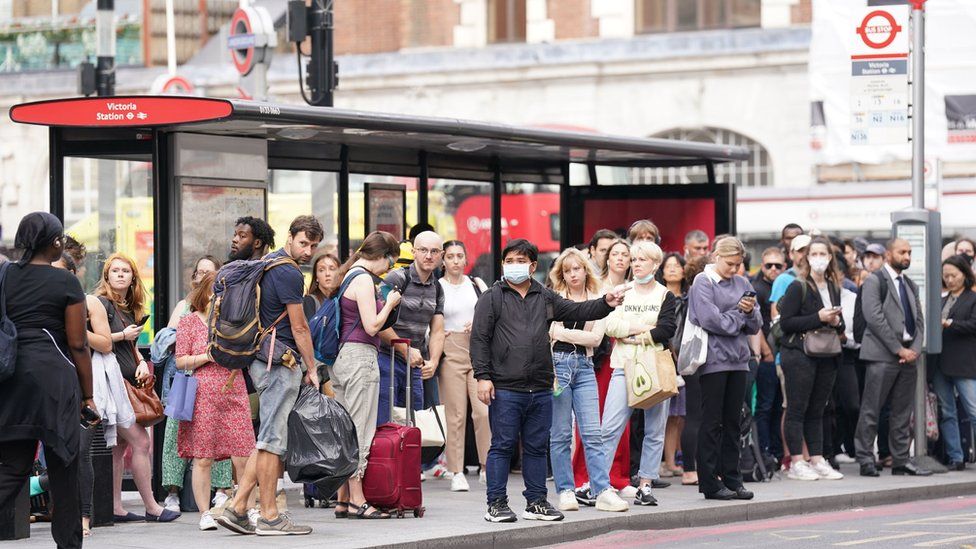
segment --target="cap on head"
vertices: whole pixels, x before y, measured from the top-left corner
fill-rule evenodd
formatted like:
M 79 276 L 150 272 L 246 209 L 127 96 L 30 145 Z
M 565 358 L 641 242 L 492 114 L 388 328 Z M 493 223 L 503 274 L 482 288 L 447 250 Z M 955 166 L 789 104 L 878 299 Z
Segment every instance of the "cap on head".
M 791 251 L 799 251 L 804 249 L 808 247 L 812 240 L 811 236 L 804 234 L 800 234 L 795 237 L 792 241 L 791 246 Z
M 868 245 L 865 249 L 865 254 L 874 254 L 880 256 L 885 256 L 885 248 L 882 244 L 873 243 Z

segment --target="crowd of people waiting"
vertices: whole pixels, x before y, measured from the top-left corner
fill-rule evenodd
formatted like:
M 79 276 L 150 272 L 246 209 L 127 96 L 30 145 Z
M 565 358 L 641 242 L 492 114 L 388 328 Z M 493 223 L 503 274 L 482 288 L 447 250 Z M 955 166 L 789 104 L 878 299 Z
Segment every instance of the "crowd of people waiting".
M 503 278 L 492 285 L 466 274 L 469 259 L 463 241 L 445 241 L 430 227 L 414 227 L 406 244 L 385 232 L 370 233 L 347 262 L 317 250 L 325 231 L 313 216 L 295 218 L 282 248 L 275 250 L 275 232 L 264 220 L 246 216 L 236 221 L 228 261 L 262 259 L 274 263 L 261 280 L 260 321 L 293 356 L 293 364 L 278 366 L 259 359 L 241 373 L 219 366 L 208 351 L 208 325 L 220 260 L 209 254 L 193 263 L 189 293 L 152 341 L 152 368 L 135 345 L 146 323 L 146 294 L 135 261 L 118 252 L 105 259 L 97 289 L 86 297 L 77 276 L 86 252 L 50 213 L 33 213 L 22 219 L 15 241 L 22 258 L 3 265 L 0 335 L 16 327 L 16 353 L 0 366 L 0 513 L 8 513 L 42 443 L 55 504 L 52 533 L 59 547 L 79 547 L 90 531 L 93 476 L 90 455 L 95 424 L 100 421 L 113 456 L 114 521 L 171 521 L 180 517 L 180 496 L 189 463 L 201 531 L 224 527 L 241 534 L 276 535 L 307 534 L 312 529 L 292 522 L 282 490 L 283 457 L 288 451 L 287 418 L 303 382 L 340 402 L 354 423 L 360 451 L 354 474 L 335 496 L 336 518 L 387 519 L 364 495 L 362 482 L 376 426 L 388 422 L 391 387 L 396 406 L 405 406 L 408 375 L 416 411 L 444 404 L 445 451 L 416 474 L 451 479 L 450 490 L 466 492 L 465 441 L 472 424 L 481 481 L 486 486 L 489 522 L 515 522 L 507 497 L 508 472 L 519 467 L 525 484 L 525 520 L 559 520 L 582 505 L 610 512 L 627 512 L 629 505 L 654 506 L 672 476 L 713 500 L 752 499 L 740 466 L 742 423 L 754 421 L 762 460 L 795 481 L 841 480 L 840 464 L 857 463 L 862 476 L 932 474 L 909 459 L 916 372 L 925 327 L 917 284 L 904 274 L 912 261 L 910 243 L 897 239 L 882 244 L 832 238 L 793 224 L 784 227 L 780 244 L 762 251 L 756 274 L 749 277 L 749 254 L 735 236 L 688 232 L 683 250 L 664 253 L 659 228 L 649 220 L 636 221 L 626 235 L 600 229 L 588 243 L 561 252 L 548 273 L 539 273 L 539 251 L 530 241 L 512 240 L 501 253 Z M 976 244 L 965 238 L 947 247 L 942 270 L 944 351 L 932 369 L 931 385 L 938 400 L 940 444 L 949 470 L 966 468 L 959 418 L 976 416 L 976 278 L 972 268 Z M 693 375 L 677 376 L 678 395 L 643 410 L 630 407 L 624 365 L 638 350 L 649 346 L 678 360 L 689 325 L 707 332 L 706 359 Z M 163 403 L 177 376 L 193 376 L 198 384 L 192 420 L 166 423 L 162 477 L 169 496 L 160 505 L 151 487 L 150 436 L 131 395 L 134 388 L 151 386 L 161 374 Z M 316 361 L 308 321 L 324 302 L 338 296 L 341 310 L 340 350 L 332 366 Z M 129 467 L 145 507 L 143 515 L 125 510 L 121 502 L 122 473 Z M 558 504 L 549 503 L 546 481 L 552 475 Z M 394 340 L 408 338 L 411 346 L 390 351 Z M 308 286 L 300 266 L 312 266 Z

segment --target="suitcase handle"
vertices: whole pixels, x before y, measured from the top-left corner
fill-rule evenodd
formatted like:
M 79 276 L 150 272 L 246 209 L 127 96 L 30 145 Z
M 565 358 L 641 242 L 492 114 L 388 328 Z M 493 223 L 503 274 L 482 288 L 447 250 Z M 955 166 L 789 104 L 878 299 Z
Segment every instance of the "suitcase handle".
M 405 360 L 406 368 L 406 379 L 405 416 L 407 426 L 413 426 L 415 423 L 414 413 L 412 409 L 412 374 L 411 367 L 409 363 L 409 352 L 411 340 L 404 338 L 391 339 L 390 386 L 389 393 L 390 411 L 390 418 L 394 418 L 395 394 L 395 350 L 396 346 L 402 344 L 407 346 L 406 352 L 407 360 Z

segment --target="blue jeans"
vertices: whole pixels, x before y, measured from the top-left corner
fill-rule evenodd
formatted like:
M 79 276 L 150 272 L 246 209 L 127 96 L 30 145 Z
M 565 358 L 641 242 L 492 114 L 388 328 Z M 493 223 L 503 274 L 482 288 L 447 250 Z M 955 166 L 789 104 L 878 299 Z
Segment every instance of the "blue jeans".
M 775 362 L 760 363 L 756 379 L 757 392 L 756 399 L 756 408 L 754 416 L 758 434 L 760 447 L 763 452 L 781 458 L 783 454 L 783 446 L 780 431 L 780 419 L 783 413 L 782 400 L 782 394 L 779 379 L 777 375 Z
M 620 439 L 632 413 L 628 406 L 625 370 L 621 368 L 613 371 L 604 406 L 602 437 L 605 456 L 605 470 L 609 472 Z M 644 434 L 640 461 L 639 478 L 652 480 L 660 478 L 660 467 L 663 455 L 665 433 L 670 401 L 666 400 L 644 411 Z
M 971 421 L 976 420 L 976 379 L 962 378 L 947 376 L 937 369 L 933 381 L 934 389 L 937 395 L 941 412 L 940 433 L 943 438 L 947 455 L 951 462 L 964 462 L 964 457 L 962 451 L 956 400 L 956 392 L 962 402 L 965 412 Z
M 489 504 L 498 500 L 507 500 L 507 482 L 513 454 L 520 439 L 522 446 L 522 473 L 525 485 L 524 496 L 529 504 L 547 497 L 546 479 L 548 470 L 547 461 L 547 447 L 552 423 L 553 403 L 552 391 L 529 392 L 519 392 L 495 388 L 495 398 L 489 406 L 489 416 L 492 438 L 486 464 L 487 500 Z
M 378 354 L 377 360 L 380 376 L 379 404 L 377 418 L 377 426 L 390 422 L 390 357 L 388 353 Z M 407 366 L 398 355 L 395 364 L 395 407 L 405 407 L 406 393 L 406 379 Z M 424 387 L 420 368 L 410 368 L 412 376 L 412 398 L 411 407 L 416 411 L 424 408 Z
M 557 493 L 575 488 L 570 449 L 573 436 L 573 416 L 574 412 L 581 437 L 592 494 L 597 495 L 609 488 L 609 471 L 606 467 L 606 455 L 602 442 L 598 390 L 592 359 L 577 353 L 557 352 L 553 354 L 556 377 L 561 393 L 553 398 L 552 425 L 550 441 L 550 456 Z

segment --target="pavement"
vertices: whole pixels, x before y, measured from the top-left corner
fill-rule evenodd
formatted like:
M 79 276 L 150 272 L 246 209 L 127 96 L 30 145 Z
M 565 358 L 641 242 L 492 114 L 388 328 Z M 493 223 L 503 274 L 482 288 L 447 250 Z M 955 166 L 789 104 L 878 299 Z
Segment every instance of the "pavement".
M 705 527 L 649 532 L 622 531 L 584 540 L 553 546 L 557 549 L 623 549 L 654 546 L 680 548 L 720 547 L 724 549 L 810 549 L 826 547 L 874 547 L 883 546 L 887 549 L 953 547 L 972 549 L 976 544 L 976 497 L 956 497 L 827 513 L 822 513 Z
M 656 507 L 632 507 L 627 513 L 608 513 L 589 508 L 568 514 L 565 521 L 553 523 L 520 520 L 512 524 L 493 524 L 482 520 L 486 509 L 484 486 L 470 476 L 471 492 L 451 493 L 449 480 L 429 480 L 423 484 L 426 517 L 363 522 L 335 519 L 331 509 L 305 509 L 296 490 L 289 497 L 293 520 L 314 527 L 313 535 L 291 538 L 260 538 L 253 536 L 237 536 L 223 529 L 215 532 L 200 532 L 197 527 L 198 514 L 187 514 L 172 524 L 130 524 L 95 529 L 85 546 L 98 548 L 169 547 L 177 546 L 181 549 L 213 549 L 221 544 L 231 544 L 235 547 L 304 547 L 310 544 L 325 544 L 334 549 L 364 547 L 414 548 L 483 547 L 515 548 L 545 546 L 582 540 L 618 531 L 666 530 L 701 527 L 822 512 L 829 512 L 944 498 L 976 495 L 976 469 L 921 478 L 890 475 L 887 470 L 880 479 L 859 477 L 855 465 L 844 465 L 841 470 L 848 476 L 840 481 L 791 481 L 779 476 L 767 483 L 746 485 L 757 493 L 753 501 L 720 502 L 704 500 L 695 487 L 675 486 L 655 491 L 660 504 Z M 9 548 L 51 547 L 49 524 L 33 525 L 31 539 L 5 543 Z M 519 513 L 524 506 L 520 476 L 511 475 L 508 494 L 514 510 Z M 132 511 L 141 512 L 134 499 L 126 505 Z M 550 501 L 556 501 L 550 482 Z

